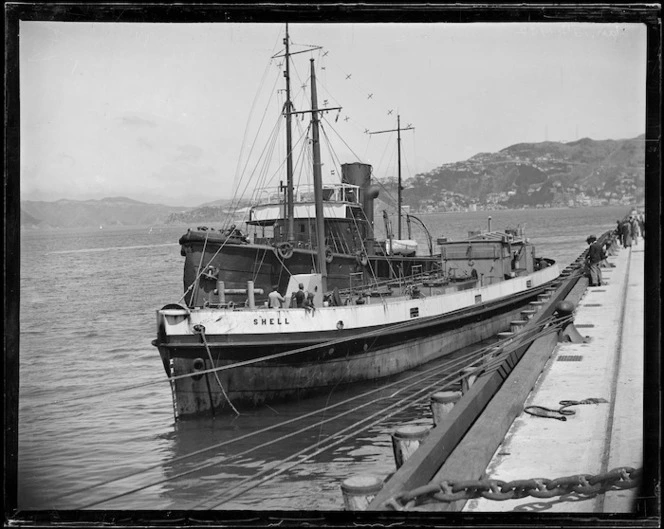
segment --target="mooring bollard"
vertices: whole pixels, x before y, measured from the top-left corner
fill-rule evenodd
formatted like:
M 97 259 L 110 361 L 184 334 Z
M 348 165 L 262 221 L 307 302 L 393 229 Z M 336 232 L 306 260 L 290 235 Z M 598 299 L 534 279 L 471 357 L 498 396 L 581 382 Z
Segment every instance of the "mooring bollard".
M 249 308 L 254 309 L 255 307 L 254 281 L 248 281 L 247 284 L 248 304 Z
M 493 346 L 482 358 L 482 371 L 485 372 L 493 367 L 493 363 L 495 359 L 503 350 L 503 346 L 499 345 L 497 346 Z
M 541 301 L 533 301 L 529 303 L 530 308 L 535 310 L 538 311 L 540 310 L 545 303 Z
M 430 428 L 426 426 L 414 425 L 407 425 L 397 429 L 391 436 L 396 467 L 398 470 L 408 458 L 412 455 L 429 433 Z
M 503 331 L 505 332 L 500 332 L 496 335 L 499 339 L 504 341 L 504 344 L 510 343 L 513 340 L 509 340 L 516 334 L 510 331 Z
M 462 394 L 466 394 L 470 389 L 474 383 L 477 378 L 477 368 L 465 368 L 461 370 L 461 377 L 462 375 L 461 384 L 461 388 Z
M 218 281 L 216 282 L 217 292 L 220 305 L 221 304 L 225 303 L 225 286 L 223 281 Z
M 375 476 L 354 476 L 344 480 L 341 485 L 342 492 L 345 510 L 350 511 L 364 511 L 382 488 L 384 482 L 379 478 Z
M 514 320 L 510 322 L 510 330 L 512 333 L 516 333 L 520 332 L 527 323 L 527 320 Z
M 431 405 L 434 427 L 441 423 L 442 419 L 450 412 L 456 403 L 460 399 L 462 395 L 461 391 L 442 391 L 433 394 L 431 398 Z
M 523 318 L 528 320 L 532 319 L 537 311 L 533 309 L 526 309 L 520 312 Z

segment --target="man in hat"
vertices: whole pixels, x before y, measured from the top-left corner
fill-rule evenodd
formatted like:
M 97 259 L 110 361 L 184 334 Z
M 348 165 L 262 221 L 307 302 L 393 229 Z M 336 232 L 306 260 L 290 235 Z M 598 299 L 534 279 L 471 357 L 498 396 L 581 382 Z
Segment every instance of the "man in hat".
M 272 291 L 268 294 L 269 304 L 269 308 L 281 308 L 285 300 L 283 296 L 278 292 L 278 285 L 273 285 Z
M 590 281 L 588 286 L 600 286 L 603 284 L 600 264 L 606 257 L 603 246 L 597 240 L 596 235 L 592 235 L 587 238 L 586 242 L 590 245 L 586 255 L 586 263 Z
M 298 287 L 298 291 L 294 292 L 291 299 L 291 306 L 294 306 L 298 308 L 303 308 L 306 300 L 308 296 L 308 292 L 305 291 L 303 283 L 299 283 Z

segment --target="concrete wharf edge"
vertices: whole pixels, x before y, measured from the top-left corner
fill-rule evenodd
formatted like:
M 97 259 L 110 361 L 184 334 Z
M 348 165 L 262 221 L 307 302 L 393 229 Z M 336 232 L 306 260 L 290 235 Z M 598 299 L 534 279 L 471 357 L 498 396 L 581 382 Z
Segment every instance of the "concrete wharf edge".
M 608 259 L 615 267 L 601 269 L 606 286 L 588 288 L 574 316 L 582 335 L 589 335 L 591 342 L 582 344 L 562 343 L 556 347 L 539 380 L 523 406 L 536 405 L 557 409 L 561 400 L 582 400 L 588 398 L 602 398 L 609 402 L 574 406 L 575 414 L 562 421 L 520 413 L 483 472 L 484 477 L 506 481 L 544 477 L 550 479 L 581 474 L 595 475 L 622 466 L 641 468 L 643 464 L 644 284 L 644 253 L 642 243 L 630 249 L 622 249 L 618 255 Z M 483 499 L 472 499 L 462 509 L 466 512 L 492 512 L 496 511 L 562 513 L 633 513 L 639 488 L 631 488 L 583 498 L 574 494 L 546 499 L 529 497 L 499 502 Z M 456 479 L 457 467 L 445 464 L 434 479 Z M 467 449 L 464 456 L 467 465 L 471 464 L 475 452 Z
M 511 351 L 502 367 L 479 378 L 464 397 L 454 407 L 440 424 L 436 426 L 419 448 L 389 480 L 368 506 L 368 510 L 387 510 L 386 502 L 401 492 L 427 484 L 466 434 L 468 430 L 482 413 L 488 403 L 508 378 L 514 367 L 519 365 L 520 358 L 536 344 L 534 342 L 515 346 L 508 345 L 504 348 Z M 580 298 L 587 285 L 587 280 L 574 274 L 563 283 L 544 307 L 525 327 L 524 332 L 538 325 L 538 321 L 552 315 L 559 300 Z M 493 445 L 488 458 L 502 439 L 502 435 Z M 456 477 L 459 480 L 474 479 L 480 476 Z M 550 355 L 553 344 L 539 345 L 545 347 Z M 541 372 L 543 362 L 540 362 L 537 373 Z M 486 468 L 487 458 L 482 469 Z

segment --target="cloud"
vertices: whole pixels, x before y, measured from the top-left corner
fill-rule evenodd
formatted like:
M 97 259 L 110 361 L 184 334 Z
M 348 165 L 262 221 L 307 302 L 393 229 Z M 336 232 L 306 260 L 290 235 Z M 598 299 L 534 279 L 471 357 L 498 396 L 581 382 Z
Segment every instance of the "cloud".
M 199 147 L 192 145 L 183 145 L 176 147 L 179 152 L 175 159 L 177 161 L 183 161 L 194 162 L 200 160 L 203 154 L 203 150 Z
M 157 123 L 155 120 L 137 116 L 138 115 L 125 115 L 120 118 L 123 125 L 131 127 L 156 127 Z

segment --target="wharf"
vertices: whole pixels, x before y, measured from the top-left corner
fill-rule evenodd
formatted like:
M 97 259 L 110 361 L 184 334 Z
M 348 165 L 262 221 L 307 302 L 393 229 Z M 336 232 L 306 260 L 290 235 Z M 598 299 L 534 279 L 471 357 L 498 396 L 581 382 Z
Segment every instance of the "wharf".
M 588 287 L 575 312 L 575 325 L 581 334 L 591 339 L 586 343 L 561 343 L 557 345 L 524 405 L 560 409 L 562 401 L 597 401 L 564 408 L 575 412 L 562 420 L 528 414 L 523 411 L 517 416 L 486 469 L 485 478 L 506 481 L 539 478 L 552 479 L 583 474 L 598 475 L 619 467 L 643 468 L 644 294 L 644 242 L 642 238 L 637 246 L 622 249 L 607 261 L 615 267 L 602 268 L 603 279 L 608 284 L 598 287 Z M 481 498 L 468 500 L 463 508 L 463 512 L 489 512 L 628 513 L 633 511 L 639 488 L 628 488 L 587 496 L 572 494 L 547 498 L 527 497 L 502 501 Z

